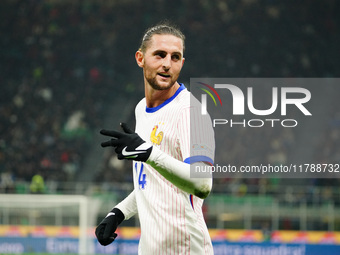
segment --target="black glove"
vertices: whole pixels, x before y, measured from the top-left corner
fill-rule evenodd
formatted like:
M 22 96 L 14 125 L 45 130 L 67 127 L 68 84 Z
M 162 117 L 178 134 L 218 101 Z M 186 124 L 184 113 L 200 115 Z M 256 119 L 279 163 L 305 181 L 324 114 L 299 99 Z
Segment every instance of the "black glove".
M 132 159 L 138 161 L 146 162 L 150 155 L 152 150 L 152 145 L 148 144 L 136 133 L 129 129 L 125 123 L 121 123 L 121 126 L 124 132 L 124 133 L 116 131 L 101 130 L 100 133 L 103 135 L 113 137 L 111 140 L 101 143 L 101 147 L 106 147 L 111 146 L 115 147 L 115 152 L 117 153 L 118 159 Z
M 117 208 L 113 208 L 111 211 L 102 221 L 97 227 L 95 231 L 95 234 L 100 244 L 104 246 L 111 244 L 115 239 L 118 236 L 115 232 L 119 224 L 123 221 L 125 217 L 123 213 Z

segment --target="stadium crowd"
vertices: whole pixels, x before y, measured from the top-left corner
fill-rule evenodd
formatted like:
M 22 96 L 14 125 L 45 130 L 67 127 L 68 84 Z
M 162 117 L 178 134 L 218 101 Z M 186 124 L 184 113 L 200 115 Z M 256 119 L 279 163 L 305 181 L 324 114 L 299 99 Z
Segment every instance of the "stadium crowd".
M 4 0 L 0 4 L 1 21 L 0 28 L 1 63 L 0 124 L 0 161 L 1 185 L 9 192 L 15 192 L 12 187 L 16 181 L 30 181 L 37 172 L 47 181 L 77 181 L 91 146 L 98 146 L 98 141 L 93 141 L 93 134 L 102 128 L 105 118 L 115 118 L 120 121 L 120 116 L 110 116 L 110 106 L 125 107 L 114 103 L 116 97 L 134 98 L 136 102 L 142 97 L 142 79 L 133 57 L 139 45 L 140 36 L 145 28 L 167 18 L 176 22 L 183 30 L 187 37 L 186 52 L 186 62 L 179 80 L 189 85 L 189 77 L 339 77 L 340 58 L 336 57 L 339 50 L 339 1 L 304 0 L 290 4 L 283 1 L 249 0 L 215 1 L 202 0 L 168 1 L 37 1 Z M 295 134 L 293 129 L 284 129 L 274 133 L 269 127 L 256 135 L 249 130 L 230 131 L 224 141 L 228 141 L 227 152 L 219 151 L 226 160 L 235 165 L 248 160 L 248 164 L 260 162 L 286 162 L 294 145 Z M 339 109 L 335 104 L 333 116 L 315 153 L 320 162 L 340 159 Z M 106 154 L 94 180 L 98 182 L 122 182 L 130 179 L 130 165 L 117 162 L 112 155 Z M 220 179 L 216 183 L 232 183 L 241 188 L 245 185 L 275 185 L 277 180 L 264 181 L 245 179 L 236 180 Z M 330 183 L 314 181 L 314 185 L 322 185 Z M 118 170 L 120 174 L 112 173 Z

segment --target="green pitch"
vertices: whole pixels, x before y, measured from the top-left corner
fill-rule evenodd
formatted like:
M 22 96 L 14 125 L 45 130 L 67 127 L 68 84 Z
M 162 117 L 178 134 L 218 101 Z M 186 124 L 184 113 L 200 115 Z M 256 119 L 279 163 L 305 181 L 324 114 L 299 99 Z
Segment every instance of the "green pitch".
M 51 253 L 24 253 L 21 255 L 51 255 Z M 61 254 L 63 253 L 58 253 L 58 255 L 79 255 L 77 254 L 65 253 Z M 14 255 L 16 254 L 8 253 L 3 253 L 0 255 Z M 99 254 L 86 254 L 89 255 L 101 255 Z M 121 254 L 117 254 L 115 255 L 119 255 Z M 112 255 L 114 255 L 113 253 Z
M 24 253 L 21 255 L 51 255 L 51 253 Z M 61 254 L 63 253 L 58 253 L 58 255 L 79 255 L 77 254 L 65 253 Z M 14 255 L 16 254 L 8 253 L 5 253 L 3 254 L 0 255 Z M 101 255 L 99 254 L 86 254 L 89 255 Z M 122 254 L 115 254 L 118 255 L 124 255 Z M 114 255 L 113 253 L 112 255 Z

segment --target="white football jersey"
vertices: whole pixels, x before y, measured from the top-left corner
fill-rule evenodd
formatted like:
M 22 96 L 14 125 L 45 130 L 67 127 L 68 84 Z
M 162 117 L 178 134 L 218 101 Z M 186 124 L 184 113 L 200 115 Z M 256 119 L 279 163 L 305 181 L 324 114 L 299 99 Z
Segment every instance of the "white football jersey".
M 166 179 L 148 164 L 140 162 L 133 162 L 134 195 L 141 226 L 141 237 L 139 245 L 139 254 L 146 255 L 153 254 L 170 255 L 189 254 L 193 255 L 206 254 L 213 254 L 213 248 L 206 224 L 203 217 L 202 208 L 203 200 L 180 189 Z M 197 107 L 197 101 L 182 83 L 181 86 L 174 95 L 159 106 L 154 108 L 147 108 L 145 98 L 139 102 L 135 109 L 136 119 L 136 132 L 145 140 L 179 161 L 190 163 L 197 161 L 206 161 L 213 164 L 215 146 L 214 141 L 214 133 L 209 115 L 201 115 L 201 109 Z M 195 105 L 192 100 L 196 100 Z

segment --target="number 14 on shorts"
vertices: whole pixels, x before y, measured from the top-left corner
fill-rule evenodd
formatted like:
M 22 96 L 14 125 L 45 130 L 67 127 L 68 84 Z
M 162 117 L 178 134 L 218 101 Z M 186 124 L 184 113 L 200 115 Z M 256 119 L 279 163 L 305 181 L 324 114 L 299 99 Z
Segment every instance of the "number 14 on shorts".
M 144 189 L 147 182 L 146 181 L 146 174 L 142 172 L 144 172 L 144 164 L 139 164 L 136 162 L 135 165 L 135 169 L 137 176 L 138 174 L 138 179 L 139 189 Z M 138 164 L 139 165 L 141 166 L 139 168 Z

